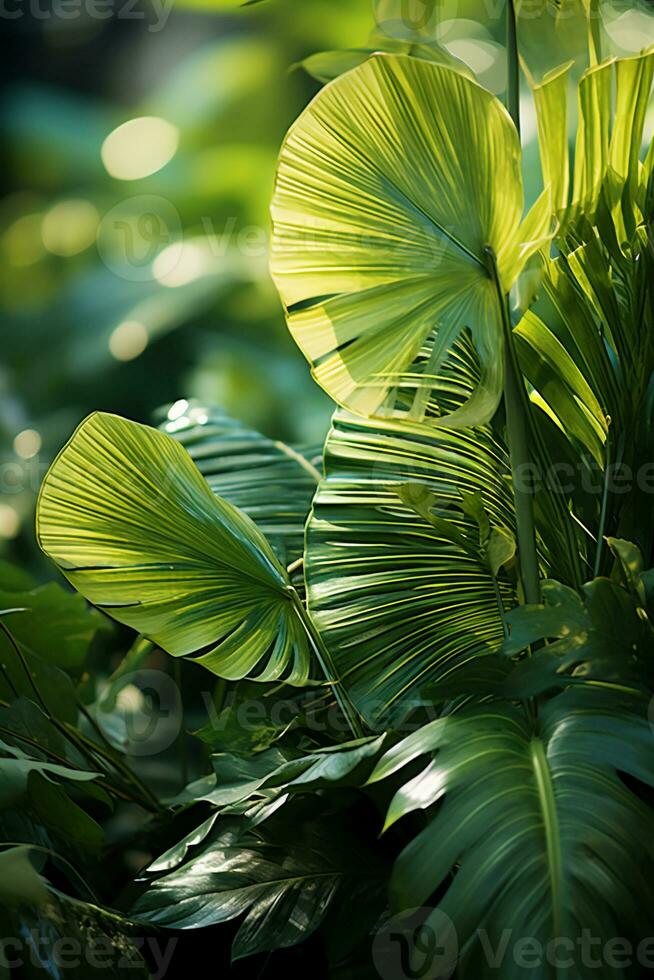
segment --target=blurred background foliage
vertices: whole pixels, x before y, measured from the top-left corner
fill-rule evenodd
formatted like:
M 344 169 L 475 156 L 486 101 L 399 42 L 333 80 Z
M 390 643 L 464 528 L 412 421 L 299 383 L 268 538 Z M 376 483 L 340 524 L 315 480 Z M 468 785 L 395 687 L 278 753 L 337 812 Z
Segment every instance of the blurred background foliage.
M 159 405 L 190 397 L 211 402 L 267 434 L 297 442 L 319 442 L 327 429 L 331 407 L 286 333 L 282 312 L 267 271 L 268 211 L 277 153 L 286 128 L 321 84 L 310 72 L 329 75 L 334 57 L 300 64 L 317 53 L 434 37 L 473 69 L 481 83 L 501 97 L 505 86 L 502 0 L 266 0 L 241 6 L 237 0 L 15 0 L 3 13 L 10 36 L 3 118 L 8 169 L 0 212 L 0 248 L 2 255 L 2 355 L 0 359 L 0 556 L 23 562 L 42 578 L 52 575 L 34 546 L 33 513 L 39 482 L 54 455 L 82 417 L 97 408 L 147 422 Z M 522 0 L 519 37 L 526 64 L 534 77 L 573 57 L 582 71 L 585 29 L 582 0 Z M 614 0 L 601 8 L 605 53 L 627 53 L 644 47 L 648 6 Z M 523 110 L 527 198 L 534 200 L 539 189 L 533 114 L 526 95 Z

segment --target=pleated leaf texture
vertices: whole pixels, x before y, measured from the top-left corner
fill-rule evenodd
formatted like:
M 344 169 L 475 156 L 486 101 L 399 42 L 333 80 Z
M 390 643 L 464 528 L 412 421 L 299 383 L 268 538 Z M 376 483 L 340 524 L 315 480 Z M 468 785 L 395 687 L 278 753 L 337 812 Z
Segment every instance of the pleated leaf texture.
M 304 549 L 304 528 L 316 487 L 321 478 L 322 446 L 306 448 L 294 447 L 256 432 L 212 406 L 192 402 L 180 416 L 176 412 L 160 428 L 184 446 L 214 493 L 233 504 L 252 519 L 265 536 L 282 564 L 287 565 L 301 557 Z
M 460 491 L 479 491 L 493 526 L 514 527 L 514 516 L 506 475 L 508 463 L 504 447 L 485 426 L 465 433 L 437 428 L 428 433 L 418 425 L 391 419 L 383 425 L 342 412 L 336 413 L 325 447 L 325 477 L 318 490 L 307 526 L 306 578 L 309 609 L 349 695 L 359 711 L 374 730 L 385 723 L 389 712 L 406 710 L 426 684 L 451 682 L 475 660 L 493 651 L 503 641 L 501 602 L 512 603 L 510 583 L 502 581 L 498 593 L 486 563 L 447 539 L 398 496 L 396 488 L 410 481 L 435 494 L 443 517 L 450 526 L 472 541 L 480 534 L 473 521 L 455 508 L 461 501 Z
M 571 63 L 559 67 L 545 75 L 541 82 L 533 87 L 538 127 L 542 172 L 551 189 L 554 210 L 560 213 L 563 227 L 582 214 L 593 219 L 601 205 L 608 209 L 615 230 L 602 229 L 606 242 L 615 235 L 620 246 L 628 242 L 647 210 L 646 193 L 654 162 L 651 124 L 646 120 L 654 72 L 654 45 L 635 55 L 618 59 L 612 58 L 591 66 L 580 78 L 577 93 L 577 132 L 574 154 L 574 166 L 570 167 L 568 139 L 568 98 Z M 643 145 L 650 148 L 642 161 Z
M 37 508 L 38 543 L 80 593 L 115 619 L 141 632 L 174 656 L 191 656 L 212 672 L 232 680 L 248 676 L 263 681 L 282 679 L 299 686 L 307 681 L 310 661 L 304 628 L 294 608 L 292 586 L 265 538 L 248 516 L 214 494 L 184 448 L 171 437 L 155 429 L 100 412 L 85 419 L 56 459 L 43 482 Z
M 548 188 L 523 220 L 520 140 L 504 106 L 478 84 L 448 67 L 400 55 L 377 55 L 325 86 L 291 128 L 282 149 L 272 207 L 274 229 L 271 271 L 286 308 L 290 331 L 312 367 L 313 376 L 336 402 L 365 417 L 403 416 L 458 427 L 489 421 L 498 405 L 502 386 L 502 313 L 494 281 L 488 270 L 489 251 L 495 254 L 503 292 L 508 292 L 527 260 L 549 238 L 552 207 Z M 468 402 L 450 414 L 430 415 L 430 396 L 437 384 L 437 372 L 463 333 L 473 339 L 480 368 L 479 381 Z

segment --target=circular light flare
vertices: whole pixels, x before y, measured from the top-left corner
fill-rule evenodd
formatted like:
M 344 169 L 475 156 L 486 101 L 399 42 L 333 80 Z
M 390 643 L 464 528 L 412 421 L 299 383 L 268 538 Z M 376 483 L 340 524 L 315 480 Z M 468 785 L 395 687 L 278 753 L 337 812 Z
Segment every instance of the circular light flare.
M 19 515 L 13 507 L 4 504 L 0 504 L 0 538 L 9 539 L 14 539 L 18 534 L 20 530 L 21 522 Z
M 124 362 L 134 360 L 146 349 L 149 339 L 147 328 L 140 321 L 131 320 L 120 323 L 112 332 L 109 339 L 109 351 L 115 359 Z
M 175 242 L 163 249 L 155 259 L 152 266 L 153 277 L 162 285 L 169 288 L 176 288 L 187 284 L 199 278 L 207 272 L 207 257 L 206 250 L 196 243 L 179 241 Z
M 158 171 L 172 159 L 178 147 L 179 141 L 179 129 L 161 117 L 145 116 L 132 119 L 120 125 L 107 136 L 101 148 L 102 161 L 109 175 L 119 180 L 134 180 L 146 177 Z
M 45 247 L 50 253 L 64 257 L 70 257 L 80 253 L 94 243 L 100 219 L 97 209 L 91 202 L 81 199 L 68 199 L 55 204 L 43 217 L 41 227 L 41 236 Z
M 25 460 L 30 459 L 37 455 L 41 448 L 42 442 L 40 434 L 35 429 L 25 429 L 16 435 L 13 444 L 14 450 L 18 456 Z
M 41 213 L 31 213 L 23 215 L 14 221 L 4 232 L 2 240 L 3 246 L 8 255 L 9 263 L 14 266 L 22 267 L 34 264 L 43 257 L 44 251 L 41 234 L 42 217 Z

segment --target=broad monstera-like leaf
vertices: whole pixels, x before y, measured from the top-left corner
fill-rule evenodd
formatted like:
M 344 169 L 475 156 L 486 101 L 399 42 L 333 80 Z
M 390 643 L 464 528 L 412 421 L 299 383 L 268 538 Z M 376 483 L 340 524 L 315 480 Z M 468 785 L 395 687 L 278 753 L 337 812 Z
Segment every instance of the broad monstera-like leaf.
M 645 700 L 654 686 L 654 630 L 645 610 L 628 591 L 606 578 L 599 577 L 584 586 L 584 600 L 574 591 L 552 581 L 542 583 L 544 605 L 516 607 L 508 616 L 511 633 L 504 646 L 504 653 L 513 655 L 545 640 L 551 641 L 517 664 L 508 680 L 507 693 L 524 698 L 539 695 L 549 689 L 592 680 L 640 689 Z
M 462 493 L 479 491 L 491 525 L 511 529 L 514 522 L 505 450 L 488 428 L 463 432 L 426 428 L 396 419 L 383 425 L 338 412 L 325 447 L 325 478 L 318 490 L 307 529 L 306 578 L 309 607 L 343 683 L 355 705 L 374 727 L 389 710 L 409 704 L 424 684 L 449 680 L 473 658 L 489 652 L 503 641 L 503 603 L 509 604 L 512 589 L 508 579 L 495 583 L 488 564 L 474 549 L 480 533 L 475 520 L 462 511 Z M 432 494 L 437 518 L 423 517 L 411 502 L 412 493 L 397 494 L 407 482 Z
M 391 884 L 391 896 L 398 908 L 412 909 L 424 905 L 441 885 L 448 889 L 427 924 L 437 929 L 449 921 L 453 923 L 462 955 L 461 976 L 521 980 L 536 975 L 543 980 L 588 976 L 582 943 L 583 934 L 601 939 L 602 945 L 616 936 L 635 937 L 648 934 L 654 864 L 654 814 L 621 779 L 621 774 L 654 786 L 654 736 L 643 704 L 593 690 L 569 690 L 548 702 L 540 713 L 536 731 L 523 707 L 506 703 L 471 707 L 430 723 L 394 747 L 382 759 L 370 780 L 379 781 L 424 755 L 426 767 L 398 790 L 389 807 L 387 826 L 413 810 L 427 810 L 428 824 L 406 847 L 396 862 Z M 518 942 L 529 939 L 541 947 L 542 957 L 538 967 L 515 954 Z M 598 974 L 605 980 L 625 977 L 620 961 L 605 959 Z M 552 956 L 568 965 L 557 968 L 545 951 L 552 940 L 558 944 Z M 489 948 L 499 954 L 494 967 L 488 957 Z M 504 929 L 510 932 L 508 945 L 501 942 Z
M 549 194 L 544 194 L 521 225 L 523 206 L 519 137 L 503 105 L 475 82 L 447 67 L 407 56 L 377 55 L 324 87 L 292 127 L 282 149 L 272 209 L 274 227 L 272 273 L 287 310 L 290 331 L 311 364 L 314 377 L 337 402 L 363 417 L 404 415 L 419 421 L 427 415 L 442 425 L 462 426 L 489 420 L 496 408 L 501 394 L 503 339 L 498 291 L 488 267 L 496 254 L 501 292 L 509 290 L 529 256 L 548 238 L 550 209 Z M 467 403 L 448 414 L 431 398 L 438 371 L 462 334 L 473 338 L 480 367 L 480 377 Z
M 114 618 L 142 632 L 174 656 L 190 656 L 210 670 L 231 680 L 249 676 L 260 681 L 282 679 L 299 686 L 307 680 L 310 662 L 306 635 L 294 604 L 294 590 L 264 536 L 248 516 L 215 494 L 181 445 L 163 432 L 110 415 L 95 414 L 84 421 L 54 462 L 43 482 L 37 508 L 37 534 L 40 545 L 82 595 Z
M 256 432 L 217 409 L 197 403 L 176 404 L 171 407 L 167 419 L 160 427 L 183 445 L 215 493 L 244 512 L 256 523 L 282 562 L 287 565 L 302 556 L 304 545 L 304 527 L 316 487 L 322 476 L 321 448 L 299 449 Z

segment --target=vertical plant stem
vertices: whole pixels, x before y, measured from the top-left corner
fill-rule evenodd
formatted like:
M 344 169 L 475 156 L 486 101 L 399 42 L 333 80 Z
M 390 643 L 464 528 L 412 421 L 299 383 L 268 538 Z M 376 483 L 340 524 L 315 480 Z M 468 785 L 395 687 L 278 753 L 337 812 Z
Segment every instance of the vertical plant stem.
M 513 479 L 519 559 L 525 603 L 535 604 L 540 602 L 540 588 L 532 488 L 526 485 L 532 462 L 528 442 L 528 427 L 524 412 L 525 406 L 524 383 L 517 366 L 511 327 L 505 314 L 505 350 L 504 354 L 505 374 L 504 393 L 508 440 Z
M 602 59 L 602 38 L 600 14 L 600 5 L 599 0 L 590 0 L 588 7 L 588 36 L 589 62 L 591 67 L 599 63 Z
M 507 66 L 507 108 L 520 135 L 520 98 L 519 75 L 519 64 L 517 34 L 517 26 L 514 0 L 506 0 L 506 44 Z
M 506 342 L 505 359 L 511 358 L 514 370 L 509 369 L 505 375 L 508 379 L 510 372 L 514 375 L 520 396 L 524 409 L 523 416 L 528 432 L 526 442 L 530 438 L 534 440 L 534 447 L 541 462 L 545 463 L 545 468 L 556 482 L 554 490 L 554 504 L 560 515 L 562 531 L 567 541 L 571 565 L 571 572 L 576 584 L 580 586 L 583 580 L 580 566 L 577 542 L 570 524 L 570 516 L 563 502 L 563 493 L 554 469 L 548 463 L 548 452 L 529 412 L 529 405 L 524 390 L 524 385 L 515 352 L 509 317 L 509 328 L 505 330 Z M 520 136 L 520 96 L 519 55 L 517 29 L 516 0 L 506 0 L 506 12 L 507 108 Z M 502 306 L 503 321 L 507 319 L 506 301 L 503 296 Z M 507 407 L 507 418 L 510 413 Z
M 178 750 L 180 769 L 180 776 L 182 787 L 185 788 L 189 781 L 188 750 L 188 742 L 187 733 L 184 724 L 183 713 L 178 740 Z M 180 661 L 177 658 L 174 662 L 174 680 L 179 692 L 180 702 L 183 710 L 182 683 L 182 670 Z
M 533 463 L 529 445 L 529 404 L 523 378 L 518 365 L 510 319 L 507 299 L 503 292 L 495 255 L 491 247 L 486 247 L 485 252 L 489 273 L 494 283 L 503 326 L 504 344 L 504 398 L 509 452 L 512 472 L 520 573 L 525 603 L 536 604 L 540 602 L 540 581 L 537 550 L 532 488 L 528 479 Z
M 137 799 L 133 801 L 156 813 L 163 808 L 155 796 L 136 775 L 131 768 L 121 761 L 113 749 L 109 753 L 67 723 L 62 722 L 54 716 L 39 689 L 22 650 L 12 633 L 0 616 L 0 628 L 7 637 L 15 652 L 40 708 L 51 724 L 95 766 L 94 755 L 108 763 L 129 783 L 143 794 L 149 805 Z M 20 696 L 4 665 L 0 664 L 0 668 L 16 698 Z M 100 733 L 99 727 L 79 702 L 78 707 Z
M 520 572 L 525 603 L 534 604 L 540 602 L 540 585 L 532 489 L 525 485 L 532 461 L 529 449 L 529 407 L 523 379 L 519 367 L 514 343 L 507 298 L 504 294 L 494 252 L 489 247 L 486 251 L 490 273 L 495 285 L 502 320 L 504 339 L 504 397 L 509 451 L 512 471 Z M 507 0 L 506 15 L 507 87 L 507 108 L 520 135 L 520 97 L 519 64 L 515 0 Z
M 353 736 L 358 739 L 365 734 L 359 715 L 344 689 L 328 651 L 306 608 L 297 593 L 293 589 L 292 596 L 292 601 L 326 680 L 331 683 L 338 704 L 346 720 Z
M 597 577 L 600 573 L 607 514 L 608 502 L 608 495 L 611 466 L 611 456 L 610 419 L 607 433 L 605 455 L 605 468 L 603 484 L 600 516 L 599 527 L 596 546 L 596 551 L 593 572 L 593 577 Z

